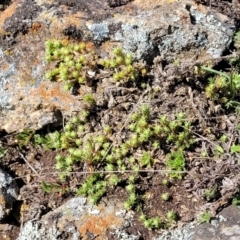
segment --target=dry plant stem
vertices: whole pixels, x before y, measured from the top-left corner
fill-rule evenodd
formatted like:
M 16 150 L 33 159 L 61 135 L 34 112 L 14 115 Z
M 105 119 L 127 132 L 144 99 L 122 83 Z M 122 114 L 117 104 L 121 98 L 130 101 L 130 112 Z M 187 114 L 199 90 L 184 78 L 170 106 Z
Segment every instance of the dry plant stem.
M 206 151 L 208 157 L 209 159 L 209 155 L 208 152 L 206 148 L 206 144 L 203 140 L 202 145 L 203 146 L 205 153 Z
M 226 56 L 222 56 L 217 58 L 208 58 L 204 60 L 198 61 L 196 61 L 193 65 L 194 67 L 194 65 L 196 66 L 200 64 L 200 65 L 206 62 L 213 60 L 221 60 L 225 59 L 227 60 L 231 58 L 233 58 L 237 56 L 236 52 L 232 52 L 232 54 Z
M 229 152 L 230 149 L 233 141 L 233 136 L 234 138 L 233 131 L 234 131 L 232 128 L 231 134 L 232 132 L 231 137 L 231 138 L 228 144 L 227 148 L 227 152 Z M 236 119 L 235 123 L 232 125 L 234 125 L 234 129 L 237 129 L 237 125 L 239 124 L 239 119 Z
M 188 93 L 190 97 L 190 101 L 192 105 L 192 106 L 197 114 L 198 118 L 202 123 L 206 124 L 205 119 L 204 119 L 199 111 L 196 106 L 194 102 L 193 93 L 192 88 L 190 87 L 188 87 Z M 190 118 L 189 120 L 191 120 Z
M 227 148 L 227 149 L 228 154 L 231 147 L 233 140 L 233 134 L 231 134 L 231 139 L 229 141 Z
M 209 0 L 209 11 L 211 11 L 211 8 L 212 0 Z
M 193 120 L 199 120 L 199 117 L 195 117 L 197 118 L 185 118 L 181 120 L 176 119 L 173 121 L 177 122 L 185 120 L 190 120 L 188 121 Z M 215 117 L 210 117 L 204 118 L 204 120 L 217 119 L 221 119 L 222 117 L 223 116 L 219 116 Z M 234 114 L 230 114 L 228 115 L 224 115 L 227 117 L 234 116 Z M 168 117 L 171 117 L 171 115 L 169 114 L 164 114 Z
M 36 175 L 40 178 L 42 177 L 38 174 L 38 173 L 33 167 L 27 160 L 23 155 L 23 154 L 19 152 L 19 154 L 26 163 Z
M 208 139 L 197 133 L 191 130 L 189 131 L 201 138 L 205 140 L 211 144 L 212 145 L 216 147 L 218 147 L 218 145 L 216 145 L 216 144 L 212 142 Z
M 141 172 L 151 172 L 155 173 L 155 172 L 164 174 L 169 173 L 188 173 L 188 171 L 182 171 L 166 170 L 136 170 L 138 171 L 132 170 L 127 170 L 123 171 L 91 171 L 75 172 L 62 172 L 60 173 L 74 174 L 78 174 L 82 175 L 86 174 L 103 173 L 101 174 L 118 173 L 132 173 L 136 172 L 134 173 Z M 60 172 L 49 172 L 45 174 L 41 174 L 41 176 L 43 176 L 51 174 L 56 174 Z

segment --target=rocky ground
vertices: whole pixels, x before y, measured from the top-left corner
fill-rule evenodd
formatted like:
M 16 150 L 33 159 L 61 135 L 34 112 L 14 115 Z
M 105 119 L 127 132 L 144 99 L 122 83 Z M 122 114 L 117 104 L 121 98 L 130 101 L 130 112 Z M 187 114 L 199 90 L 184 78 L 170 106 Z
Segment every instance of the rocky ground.
M 0 212 L 0 234 L 6 239 L 189 239 L 211 239 L 222 238 L 228 233 L 237 239 L 239 211 L 226 208 L 236 212 L 236 218 L 223 212 L 224 217 L 219 217 L 218 212 L 230 204 L 239 190 L 239 150 L 233 151 L 231 146 L 239 146 L 239 117 L 236 113 L 236 108 L 228 108 L 220 101 L 209 99 L 206 90 L 209 78 L 214 75 L 203 73 L 197 66 L 209 66 L 230 73 L 228 58 L 232 58 L 238 46 L 233 44 L 234 35 L 239 27 L 239 4 L 235 1 L 211 1 L 211 8 L 208 1 L 177 1 L 171 0 L 147 1 L 75 1 L 15 0 L 2 2 L 0 20 L 0 110 L 1 131 L 0 136 L 0 194 L 1 201 Z M 111 126 L 111 133 L 105 133 L 110 144 L 118 146 L 126 142 L 132 134 L 129 128 L 132 114 L 142 112 L 143 106 L 149 106 L 148 122 L 152 131 L 160 116 L 166 116 L 172 123 L 180 112 L 184 113 L 184 119 L 173 132 L 177 134 L 183 132 L 185 121 L 191 125 L 185 143 L 192 139 L 191 143 L 180 150 L 186 162 L 179 168 L 168 168 L 169 153 L 178 151 L 177 140 L 158 139 L 155 135 L 127 151 L 127 157 L 133 156 L 136 160 L 132 166 L 122 153 L 121 157 L 125 164 L 121 169 L 114 165 L 121 182 L 114 187 L 109 185 L 97 205 L 93 205 L 82 196 L 76 198 L 76 191 L 93 172 L 103 172 L 107 169 L 105 161 L 96 162 L 87 160 L 74 165 L 64 180 L 60 179 L 55 158 L 59 153 L 66 157 L 70 149 L 63 147 L 50 147 L 46 144 L 37 144 L 36 136 L 44 137 L 47 133 L 52 140 L 54 131 L 64 132 L 69 119 L 76 114 L 79 118 L 86 109 L 89 113 L 88 120 L 84 126 L 88 131 L 77 136 L 83 139 L 82 148 L 89 143 L 85 136 L 91 136 L 90 140 L 103 133 L 106 126 Z M 112 77 L 116 70 L 105 68 L 98 63 L 84 73 L 88 75 L 88 81 L 83 84 L 74 84 L 69 91 L 64 91 L 64 84 L 58 78 L 53 81 L 46 80 L 45 75 L 48 70 L 59 66 L 54 63 L 45 61 L 45 42 L 50 39 L 57 39 L 69 44 L 84 42 L 87 46 L 99 58 L 106 58 L 117 46 L 134 56 L 134 60 L 141 71 L 136 81 L 114 82 Z M 137 203 L 130 207 L 123 206 L 130 194 L 126 187 L 135 165 L 139 171 L 133 192 L 138 196 Z M 160 216 L 164 225 L 151 227 L 139 219 L 144 214 L 145 220 Z M 206 212 L 214 220 L 210 226 L 206 223 L 195 228 Z M 141 157 L 146 152 L 150 154 L 152 159 L 149 164 L 141 163 Z M 167 224 L 167 214 L 172 211 L 176 214 L 171 224 Z M 94 104 L 84 101 L 86 94 L 91 94 L 94 99 Z M 112 174 L 110 170 L 102 179 L 108 181 Z M 169 193 L 169 199 L 163 200 L 162 193 Z M 234 228 L 234 232 L 223 230 L 230 227 Z M 160 146 L 154 147 L 155 140 L 159 141 Z M 166 178 L 170 182 L 166 185 L 162 183 Z M 49 188 L 43 187 L 44 182 Z

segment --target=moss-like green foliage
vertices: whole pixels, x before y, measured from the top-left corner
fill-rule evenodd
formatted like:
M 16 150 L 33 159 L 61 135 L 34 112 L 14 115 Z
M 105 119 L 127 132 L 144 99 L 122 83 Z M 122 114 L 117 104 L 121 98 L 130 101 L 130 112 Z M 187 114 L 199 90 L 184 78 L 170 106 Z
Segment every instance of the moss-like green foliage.
M 5 155 L 8 150 L 8 149 L 9 148 L 0 146 L 0 158 L 1 158 Z
M 146 69 L 144 65 L 145 64 L 135 63 L 133 62 L 133 58 L 131 54 L 125 54 L 121 48 L 119 47 L 118 47 L 114 49 L 113 50 L 111 58 L 100 59 L 98 62 L 101 65 L 106 69 L 110 69 L 114 70 L 114 73 L 112 77 L 116 82 L 123 82 L 133 81 L 137 80 L 139 75 L 140 75 L 144 76 L 146 73 Z
M 17 142 L 21 148 L 22 147 L 25 146 L 30 142 L 34 135 L 35 131 L 26 129 L 25 130 L 16 135 Z
M 72 88 L 75 83 L 83 84 L 88 81 L 88 76 L 87 71 L 92 70 L 92 71 L 96 69 L 96 64 L 98 57 L 94 51 L 86 43 L 82 42 L 77 44 L 73 44 L 65 43 L 61 41 L 57 40 L 48 40 L 45 44 L 45 61 L 49 63 L 50 62 L 56 62 L 56 67 L 50 71 L 46 72 L 45 77 L 50 80 L 61 81 L 65 83 L 64 87 L 66 91 Z
M 206 72 L 211 73 L 216 75 L 209 78 L 209 82 L 206 88 L 206 96 L 211 99 L 220 103 L 224 103 L 227 108 L 231 107 L 236 109 L 236 113 L 239 114 L 240 112 L 240 104 L 239 100 L 240 88 L 240 73 L 239 75 L 240 69 L 240 32 L 236 32 L 234 39 L 234 45 L 236 48 L 236 52 L 235 56 L 228 61 L 232 68 L 230 73 L 225 72 L 216 70 L 209 67 L 203 66 L 197 68 Z
M 207 189 L 206 189 L 204 194 L 207 201 L 211 201 L 213 198 L 214 200 L 214 198 L 217 194 L 217 189 L 211 188 Z
M 133 132 L 132 137 L 126 143 L 132 147 L 136 147 L 145 142 L 152 140 L 153 143 L 152 146 L 155 150 L 160 146 L 160 142 L 169 144 L 170 143 L 175 144 L 178 149 L 182 149 L 189 148 L 193 141 L 190 135 L 190 124 L 185 118 L 185 114 L 179 113 L 174 120 L 169 119 L 164 115 L 160 117 L 159 121 L 154 124 L 149 124 L 149 109 L 145 109 L 147 108 L 143 104 L 140 115 L 136 113 L 131 116 L 132 122 L 129 126 L 129 129 Z
M 46 51 L 45 52 L 45 60 L 47 63 L 51 62 L 55 62 L 55 68 L 45 73 L 45 77 L 50 80 L 60 81 L 65 83 L 64 88 L 65 90 L 69 90 L 73 87 L 75 83 L 84 84 L 88 82 L 89 78 L 88 71 L 95 72 L 99 71 L 99 66 L 101 66 L 108 70 L 112 73 L 112 79 L 117 82 L 125 83 L 129 81 L 133 81 L 138 79 L 139 75 L 144 76 L 146 73 L 146 69 L 144 64 L 140 63 L 134 63 L 133 60 L 132 55 L 123 53 L 122 49 L 118 47 L 114 49 L 112 53 L 110 58 L 103 59 L 99 58 L 95 52 L 87 44 L 83 42 L 79 43 L 64 43 L 63 41 L 55 40 L 48 40 L 45 44 Z
M 216 76 L 212 77 L 209 78 L 209 82 L 206 88 L 206 96 L 212 100 L 220 103 L 224 103 L 227 108 L 234 108 L 236 109 L 236 113 L 239 114 L 240 110 L 240 103 L 238 100 L 237 96 L 239 96 L 240 92 L 240 74 L 237 72 L 233 72 L 229 74 L 212 69 L 205 67 L 200 67 L 206 71 L 217 74 Z
M 176 211 L 175 213 L 172 209 L 171 211 L 168 211 L 167 214 L 167 219 L 168 219 L 170 223 L 176 220 L 177 216 Z
M 150 229 L 159 228 L 164 226 L 164 222 L 162 221 L 160 217 L 156 217 L 148 218 L 144 215 L 142 215 L 141 214 L 140 219 L 143 223 L 146 228 Z
M 200 223 L 205 223 L 203 222 L 209 223 L 210 222 L 212 217 L 210 213 L 206 211 L 205 212 L 204 211 L 198 220 Z
M 183 150 L 191 145 L 190 125 L 185 118 L 185 114 L 179 113 L 174 120 L 170 120 L 167 116 L 161 116 L 158 121 L 152 121 L 150 107 L 144 103 L 138 111 L 132 114 L 129 126 L 125 126 L 126 138 L 124 141 L 119 141 L 115 136 L 114 128 L 109 125 L 105 125 L 96 133 L 86 128 L 89 123 L 89 112 L 85 110 L 73 116 L 67 120 L 63 132 L 58 132 L 50 133 L 43 137 L 39 135 L 35 135 L 35 143 L 41 144 L 49 149 L 60 149 L 65 150 L 65 154 L 57 154 L 55 158 L 56 162 L 55 168 L 60 171 L 60 179 L 65 180 L 71 171 L 76 171 L 76 167 L 85 166 L 81 171 L 86 171 L 87 177 L 75 192 L 79 195 L 87 195 L 92 203 L 98 203 L 109 188 L 114 188 L 118 185 L 124 186 L 128 196 L 123 205 L 127 210 L 141 208 L 144 197 L 140 193 L 141 191 L 137 183 L 140 179 L 139 169 L 154 168 L 156 156 L 155 153 L 163 146 L 171 146 L 171 153 L 167 154 L 166 168 L 173 171 L 166 175 L 175 178 L 181 179 L 184 175 L 180 172 L 175 172 L 185 170 L 185 160 L 183 154 Z M 176 213 L 170 212 L 166 218 L 167 220 L 163 221 L 158 217 L 146 217 L 142 220 L 145 227 L 150 228 L 156 228 L 170 226 L 176 217 Z M 166 192 L 160 197 L 164 201 L 171 201 L 170 193 Z M 54 191 L 53 186 L 46 183 L 43 186 L 44 190 L 48 192 Z M 166 178 L 162 184 L 169 187 L 169 182 Z
M 168 201 L 170 197 L 169 193 L 165 192 L 167 193 L 163 193 L 161 196 L 162 200 L 164 201 Z
M 107 189 L 107 182 L 103 180 L 103 178 L 102 174 L 93 174 L 89 176 L 82 185 L 81 188 L 78 189 L 77 192 L 78 195 L 85 195 L 90 196 L 90 201 L 94 204 L 96 204 L 101 198 L 105 193 Z
M 63 189 L 62 190 L 61 186 L 58 185 L 53 183 L 47 183 L 43 180 L 41 183 L 42 188 L 45 192 L 49 193 L 53 193 L 56 192 L 61 193 Z
M 174 151 L 170 153 L 167 155 L 168 159 L 166 163 L 169 169 L 174 171 L 169 175 L 173 178 L 175 178 L 182 179 L 183 175 L 184 174 L 180 172 L 185 170 L 185 160 L 183 154 L 181 150 L 177 150 L 179 151 Z M 178 172 L 173 172 L 175 171 L 180 171 Z
M 171 152 L 166 155 L 167 159 L 164 163 L 167 169 L 173 171 L 167 174 L 168 177 L 182 179 L 184 173 L 178 172 L 185 170 L 185 162 L 183 150 L 189 147 L 192 143 L 190 132 L 190 124 L 185 118 L 185 114 L 180 113 L 173 119 L 169 119 L 166 115 L 162 116 L 157 120 L 152 120 L 150 109 L 148 105 L 142 104 L 138 110 L 130 116 L 130 123 L 124 130 L 127 137 L 123 140 L 119 140 L 113 127 L 109 125 L 102 126 L 97 133 L 90 129 L 88 129 L 90 112 L 84 110 L 68 119 L 65 124 L 63 131 L 59 132 L 50 133 L 43 137 L 39 135 L 35 135 L 35 143 L 41 144 L 47 148 L 64 150 L 65 154 L 59 154 L 55 156 L 56 163 L 55 167 L 60 173 L 60 179 L 65 180 L 72 171 L 76 171 L 76 167 L 81 166 L 81 171 L 86 171 L 87 177 L 78 188 L 77 194 L 88 196 L 91 202 L 97 203 L 109 188 L 114 188 L 118 185 L 124 186 L 128 196 L 123 206 L 127 209 L 140 208 L 144 197 L 140 195 L 141 190 L 137 183 L 141 179 L 139 170 L 153 169 L 159 161 L 156 154 L 164 145 L 164 151 Z M 142 223 L 149 228 L 156 228 L 164 226 L 163 222 L 157 217 L 147 218 Z M 166 192 L 160 197 L 165 201 L 171 201 L 170 193 Z M 169 186 L 169 182 L 166 178 L 162 185 Z M 45 190 L 50 191 L 47 185 L 44 184 Z
M 114 126 L 108 125 L 97 128 L 97 132 L 94 132 L 88 120 L 90 119 L 90 111 L 84 110 L 70 119 L 65 121 L 65 125 L 62 132 L 50 133 L 43 137 L 38 135 L 34 137 L 37 143 L 44 145 L 47 148 L 62 149 L 64 153 L 56 156 L 56 168 L 60 173 L 61 180 L 65 180 L 72 171 L 79 171 L 79 168 L 86 173 L 86 177 L 76 191 L 78 195 L 84 195 L 89 197 L 91 202 L 97 203 L 109 188 L 114 188 L 118 185 L 124 186 L 128 196 L 123 205 L 127 210 L 141 208 L 144 198 L 141 194 L 141 189 L 138 183 L 141 178 L 139 170 L 143 170 L 154 169 L 161 160 L 158 157 L 160 152 L 164 152 L 167 157 L 167 161 L 163 162 L 168 170 L 174 171 L 166 176 L 181 179 L 182 174 L 173 172 L 184 170 L 185 162 L 182 151 L 190 146 L 193 142 L 190 133 L 190 124 L 185 118 L 185 114 L 180 113 L 174 118 L 170 118 L 164 115 L 157 119 L 151 115 L 150 107 L 146 104 L 142 104 L 130 117 L 128 122 L 123 130 L 125 137 L 120 139 L 118 133 L 114 131 Z M 146 69 L 144 64 L 134 62 L 131 54 L 126 53 L 119 47 L 113 49 L 109 56 L 104 59 L 99 58 L 92 49 L 88 47 L 86 43 L 72 44 L 66 44 L 63 42 L 55 40 L 46 42 L 46 53 L 45 60 L 56 67 L 45 74 L 47 78 L 65 83 L 65 89 L 68 90 L 74 86 L 78 85 L 87 84 L 91 87 L 88 83 L 88 72 L 93 71 L 95 76 L 103 70 L 109 73 L 108 76 L 109 81 L 126 86 L 137 80 L 142 76 L 146 75 Z M 153 217 L 149 218 L 145 217 L 142 223 L 148 228 L 157 228 L 165 226 L 163 222 L 159 217 Z M 94 95 L 90 92 L 82 96 L 82 102 L 91 106 L 96 106 Z M 161 198 L 166 201 L 171 201 L 170 195 L 166 192 Z M 97 78 L 95 84 L 102 84 Z M 169 218 L 174 219 L 174 216 L 169 214 Z M 170 185 L 166 180 L 165 186 Z
M 139 111 L 131 115 L 131 122 L 128 128 L 128 136 L 124 142 L 118 142 L 117 138 L 113 137 L 115 133 L 109 125 L 104 126 L 102 130 L 97 133 L 87 131 L 88 118 L 89 112 L 85 110 L 69 119 L 64 127 L 64 132 L 58 132 L 50 133 L 43 137 L 35 134 L 35 142 L 43 145 L 47 148 L 60 149 L 67 149 L 68 155 L 56 155 L 56 168 L 62 172 L 61 177 L 63 179 L 71 172 L 75 165 L 84 164 L 87 166 L 87 171 L 93 171 L 98 168 L 103 169 L 109 173 L 107 178 L 102 177 L 102 180 L 106 181 L 108 186 L 114 187 L 124 180 L 121 176 L 120 172 L 125 170 L 135 171 L 135 174 L 130 175 L 126 187 L 127 192 L 129 192 L 129 198 L 124 204 L 127 209 L 131 208 L 139 202 L 139 197 L 137 194 L 137 189 L 134 184 L 138 177 L 138 171 L 140 168 L 150 168 L 154 166 L 154 152 L 160 148 L 160 143 L 165 146 L 170 144 L 175 145 L 177 150 L 167 155 L 168 159 L 166 163 L 167 168 L 174 171 L 183 171 L 185 166 L 185 161 L 183 155 L 182 150 L 190 146 L 192 142 L 190 135 L 190 124 L 184 119 L 185 115 L 181 113 L 177 115 L 176 119 L 171 121 L 165 116 L 160 117 L 159 122 L 154 123 L 150 123 L 151 115 L 148 105 L 142 105 Z M 171 177 L 182 178 L 182 174 L 174 172 L 170 174 Z M 144 146 L 153 151 L 145 151 L 143 147 Z M 86 194 L 82 190 L 78 193 Z M 138 154 L 135 156 L 136 149 Z M 89 192 L 85 195 L 91 195 Z M 117 171 L 120 173 L 113 173 Z

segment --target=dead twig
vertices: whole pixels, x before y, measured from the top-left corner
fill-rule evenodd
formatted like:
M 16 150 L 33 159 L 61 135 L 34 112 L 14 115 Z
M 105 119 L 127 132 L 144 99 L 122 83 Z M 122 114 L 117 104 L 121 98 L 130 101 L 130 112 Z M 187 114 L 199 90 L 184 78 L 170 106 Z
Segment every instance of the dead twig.
M 19 152 L 19 154 L 21 157 L 25 162 L 31 169 L 40 179 L 41 177 L 38 173 L 28 161 L 24 156 L 23 154 Z
M 101 171 L 90 171 L 74 172 L 61 172 L 62 173 L 73 174 L 77 174 L 82 175 L 87 174 L 102 173 L 100 174 L 119 173 L 128 173 L 147 172 L 151 172 L 156 173 L 154 172 L 166 174 L 167 173 L 188 173 L 188 171 L 182 171 L 166 170 L 154 170 L 148 169 L 150 170 L 133 170 L 117 171 L 107 171 L 103 170 Z M 60 172 L 49 172 L 44 174 L 40 174 L 43 176 L 51 174 L 56 174 Z

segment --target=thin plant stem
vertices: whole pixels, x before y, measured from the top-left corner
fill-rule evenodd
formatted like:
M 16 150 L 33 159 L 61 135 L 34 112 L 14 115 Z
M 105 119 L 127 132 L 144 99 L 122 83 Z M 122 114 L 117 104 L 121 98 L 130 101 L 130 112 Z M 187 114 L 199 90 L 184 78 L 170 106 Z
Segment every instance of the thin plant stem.
M 19 152 L 19 154 L 21 157 L 25 162 L 32 170 L 40 179 L 41 177 L 38 173 L 28 161 L 24 156 L 23 154 Z
M 119 170 L 117 171 L 90 171 L 74 172 L 60 172 L 62 173 L 73 174 L 77 174 L 81 175 L 88 174 L 100 173 L 104 174 L 115 173 L 136 173 L 141 172 L 162 173 L 164 174 L 169 173 L 188 173 L 188 171 L 182 171 L 166 170 L 125 170 L 123 171 Z M 49 173 L 45 173 L 41 174 L 42 176 L 52 174 L 59 174 L 59 172 L 47 172 Z

